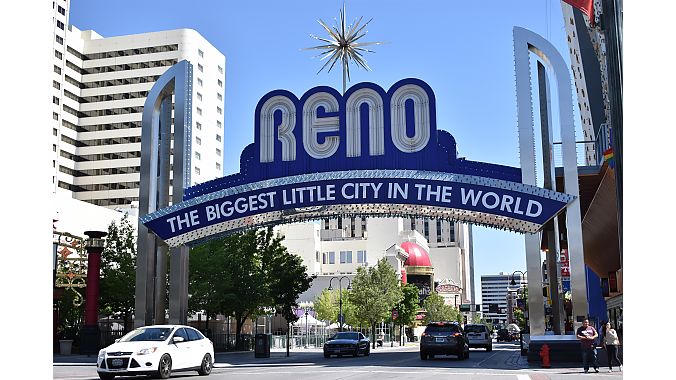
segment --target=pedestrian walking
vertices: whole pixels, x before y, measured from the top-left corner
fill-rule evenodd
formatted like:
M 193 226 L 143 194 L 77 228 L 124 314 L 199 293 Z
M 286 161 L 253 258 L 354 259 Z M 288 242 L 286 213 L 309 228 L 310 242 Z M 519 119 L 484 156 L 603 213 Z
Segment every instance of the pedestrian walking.
M 620 344 L 617 332 L 613 328 L 611 323 L 607 322 L 604 326 L 604 332 L 603 337 L 602 344 L 606 351 L 608 360 L 608 364 L 609 368 L 608 372 L 612 372 L 613 358 L 619 365 L 619 370 L 622 371 L 622 364 L 618 357 L 618 348 Z
M 590 359 L 595 372 L 599 373 L 598 359 L 597 361 L 596 338 L 598 338 L 598 333 L 594 327 L 589 324 L 589 320 L 584 320 L 582 326 L 577 329 L 576 337 L 580 340 L 584 371 L 587 374 L 589 370 L 589 363 Z

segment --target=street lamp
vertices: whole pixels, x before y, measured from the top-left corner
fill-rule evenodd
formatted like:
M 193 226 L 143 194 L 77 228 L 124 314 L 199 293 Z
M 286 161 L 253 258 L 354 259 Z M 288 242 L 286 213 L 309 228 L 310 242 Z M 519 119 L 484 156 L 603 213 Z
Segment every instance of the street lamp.
M 350 279 L 346 276 L 343 276 L 339 278 L 337 277 L 331 277 L 328 289 L 330 292 L 333 288 L 332 287 L 332 281 L 337 278 L 338 278 L 339 286 L 339 331 L 342 332 L 343 330 L 343 325 L 344 317 L 342 311 L 342 281 L 343 279 L 347 279 L 348 283 L 347 289 L 348 291 L 352 290 L 351 283 Z
M 304 316 L 305 314 L 306 330 L 305 346 L 306 350 L 308 348 L 309 338 L 309 327 L 308 322 L 309 310 L 315 305 L 311 302 L 303 302 L 298 306 L 301 306 L 304 310 L 305 311 Z

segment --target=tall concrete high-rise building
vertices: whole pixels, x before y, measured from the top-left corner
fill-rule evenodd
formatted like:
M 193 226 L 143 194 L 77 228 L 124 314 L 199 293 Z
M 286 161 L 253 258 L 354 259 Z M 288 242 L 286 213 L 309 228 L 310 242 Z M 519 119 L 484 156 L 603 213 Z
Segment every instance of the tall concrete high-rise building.
M 55 192 L 66 192 L 76 199 L 109 208 L 132 208 L 138 203 L 139 191 L 141 144 L 141 120 L 144 103 L 149 91 L 155 82 L 169 67 L 182 60 L 189 60 L 193 66 L 193 87 L 191 159 L 190 175 L 191 185 L 222 177 L 223 156 L 225 76 L 225 56 L 196 31 L 189 29 L 181 29 L 112 37 L 103 37 L 91 30 L 81 31 L 68 23 L 69 0 L 54 0 L 54 26 L 53 135 L 53 183 Z
M 502 272 L 496 275 L 481 275 L 481 281 L 482 303 L 481 308 L 483 316 L 487 321 L 491 321 L 495 325 L 504 325 L 508 323 L 508 296 L 512 296 L 510 291 L 514 288 L 524 287 L 527 283 L 526 278 L 520 273 L 508 273 Z M 491 305 L 497 305 L 497 313 L 495 310 L 491 311 Z M 516 282 L 515 286 L 510 285 L 512 279 Z

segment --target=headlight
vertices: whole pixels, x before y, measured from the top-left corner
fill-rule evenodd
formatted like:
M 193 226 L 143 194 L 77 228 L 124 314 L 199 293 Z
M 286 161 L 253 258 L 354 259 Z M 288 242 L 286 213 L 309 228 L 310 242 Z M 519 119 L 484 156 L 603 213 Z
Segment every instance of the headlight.
M 101 349 L 98 354 L 98 357 L 104 357 L 105 355 L 105 349 Z
M 137 355 L 143 355 L 150 354 L 154 353 L 157 349 L 157 347 L 150 347 L 152 348 L 147 348 L 139 350 L 137 353 Z

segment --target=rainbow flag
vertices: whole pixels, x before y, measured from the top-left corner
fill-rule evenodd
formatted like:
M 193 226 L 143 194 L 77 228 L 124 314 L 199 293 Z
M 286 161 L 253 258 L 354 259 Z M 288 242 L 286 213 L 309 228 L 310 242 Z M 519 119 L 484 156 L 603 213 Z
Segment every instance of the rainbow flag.
M 612 147 L 610 147 L 603 153 L 604 161 L 606 161 L 607 162 L 609 167 L 614 169 L 614 155 Z

